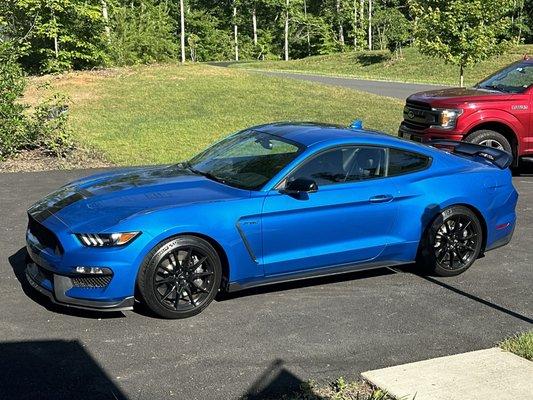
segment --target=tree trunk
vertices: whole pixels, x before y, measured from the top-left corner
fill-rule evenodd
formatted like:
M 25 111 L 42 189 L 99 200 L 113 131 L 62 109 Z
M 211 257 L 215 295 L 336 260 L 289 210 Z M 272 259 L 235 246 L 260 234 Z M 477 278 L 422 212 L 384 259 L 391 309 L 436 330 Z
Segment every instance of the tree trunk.
M 253 38 L 254 44 L 256 47 L 258 43 L 257 28 L 256 8 L 255 6 L 254 6 L 252 10 L 252 14 L 253 32 Z
M 345 43 L 344 36 L 344 32 L 342 20 L 341 9 L 341 0 L 336 0 L 336 11 L 338 23 L 338 31 L 339 41 L 343 47 Z
M 464 87 L 464 67 L 461 63 L 460 68 L 460 87 Z
M 357 0 L 354 0 L 353 3 L 353 23 L 352 27 L 353 33 L 353 39 L 354 51 L 357 51 L 357 44 L 358 46 L 357 39 L 357 21 L 358 23 L 357 16 Z
M 54 46 L 55 58 L 57 59 L 59 55 L 58 35 L 58 29 L 56 19 L 54 14 L 52 10 L 53 25 L 55 30 L 54 31 L 54 36 L 53 38 L 54 42 Z
M 285 61 L 289 61 L 289 12 L 290 0 L 286 0 L 285 24 L 284 35 L 284 57 Z
M 360 7 L 359 12 L 360 14 L 359 21 L 361 36 L 361 40 L 362 42 L 360 46 L 361 46 L 361 50 L 364 46 L 364 31 L 365 33 L 364 24 L 364 9 L 365 0 L 360 0 Z
M 110 35 L 109 18 L 108 15 L 108 9 L 106 0 L 101 0 L 102 8 L 102 16 L 104 23 L 104 27 L 105 33 L 108 39 L 109 39 Z
M 308 1 L 304 0 L 303 4 L 304 10 L 304 17 L 306 25 L 306 29 L 307 45 L 307 50 L 309 57 L 311 54 L 310 33 L 309 29 L 309 25 L 307 19 L 307 2 Z
M 236 20 L 237 13 L 236 0 L 234 0 L 233 14 L 234 22 L 234 35 L 235 55 L 235 61 L 239 61 L 239 55 L 238 36 L 238 28 Z
M 185 28 L 184 7 L 184 0 L 180 0 L 180 28 L 181 30 L 180 35 L 181 55 L 181 63 L 185 63 Z
M 371 50 L 372 50 L 372 0 L 369 0 L 368 3 L 368 49 Z

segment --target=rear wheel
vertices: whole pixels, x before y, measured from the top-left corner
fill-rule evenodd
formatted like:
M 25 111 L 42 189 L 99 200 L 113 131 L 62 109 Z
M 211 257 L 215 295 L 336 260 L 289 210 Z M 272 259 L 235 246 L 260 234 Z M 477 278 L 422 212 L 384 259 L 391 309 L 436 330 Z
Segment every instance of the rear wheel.
M 483 232 L 478 217 L 469 209 L 462 206 L 454 206 L 444 210 L 432 223 L 425 233 L 418 261 L 427 271 L 440 276 L 451 276 L 458 275 L 467 270 L 479 256 L 482 246 Z
M 149 309 L 158 315 L 165 318 L 186 318 L 197 314 L 207 307 L 216 295 L 220 286 L 222 273 L 221 263 L 218 255 L 214 248 L 206 241 L 194 236 L 182 236 L 169 239 L 155 247 L 147 256 L 141 268 L 138 279 L 138 285 L 142 298 Z

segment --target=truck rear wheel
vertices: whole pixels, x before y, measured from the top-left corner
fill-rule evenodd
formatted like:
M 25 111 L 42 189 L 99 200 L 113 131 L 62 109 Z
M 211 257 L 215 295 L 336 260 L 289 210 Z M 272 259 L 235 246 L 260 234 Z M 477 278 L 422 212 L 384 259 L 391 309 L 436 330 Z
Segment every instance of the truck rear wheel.
M 511 154 L 513 154 L 512 147 L 507 138 L 498 132 L 491 130 L 479 130 L 472 133 L 465 138 L 465 141 L 490 147 L 495 148 L 509 152 Z

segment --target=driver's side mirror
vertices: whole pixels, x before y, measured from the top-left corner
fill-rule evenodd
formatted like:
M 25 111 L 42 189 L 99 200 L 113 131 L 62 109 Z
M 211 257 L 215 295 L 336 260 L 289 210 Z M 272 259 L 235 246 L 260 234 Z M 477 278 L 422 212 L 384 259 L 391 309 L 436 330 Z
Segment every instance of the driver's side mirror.
M 298 195 L 304 193 L 312 193 L 317 192 L 318 188 L 317 183 L 313 180 L 305 178 L 298 178 L 294 180 L 287 182 L 284 189 L 282 189 L 282 193 L 293 195 Z

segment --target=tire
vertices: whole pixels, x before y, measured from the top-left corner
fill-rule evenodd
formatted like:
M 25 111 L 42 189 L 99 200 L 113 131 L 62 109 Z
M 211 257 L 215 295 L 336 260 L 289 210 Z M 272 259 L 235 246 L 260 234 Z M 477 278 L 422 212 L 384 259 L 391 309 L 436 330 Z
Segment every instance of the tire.
M 144 303 L 151 311 L 161 317 L 171 319 L 187 318 L 195 315 L 204 310 L 215 297 L 221 285 L 222 273 L 221 261 L 216 251 L 210 243 L 198 237 L 192 236 L 179 236 L 166 240 L 155 247 L 146 257 L 140 269 L 137 281 L 139 292 Z
M 461 274 L 469 268 L 479 256 L 483 241 L 483 232 L 481 224 L 477 216 L 469 208 L 462 206 L 452 206 L 442 211 L 432 222 L 425 232 L 423 237 L 417 262 L 426 272 L 439 276 L 453 276 Z
M 513 154 L 512 148 L 510 143 L 507 138 L 498 132 L 491 130 L 479 130 L 472 133 L 465 138 L 465 141 L 472 143 L 477 144 L 485 145 L 489 147 L 498 148 L 506 151 L 511 154 Z

